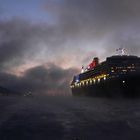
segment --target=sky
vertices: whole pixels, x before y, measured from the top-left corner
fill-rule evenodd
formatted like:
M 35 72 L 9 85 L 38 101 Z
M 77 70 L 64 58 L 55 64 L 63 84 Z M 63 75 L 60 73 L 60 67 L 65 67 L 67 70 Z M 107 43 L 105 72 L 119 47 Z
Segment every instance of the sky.
M 130 54 L 139 56 L 140 50 L 140 27 L 139 29 L 140 21 L 140 2 L 136 0 L 66 0 L 0 0 L 0 67 L 1 65 L 0 76 L 0 86 L 2 86 L 19 91 L 30 91 L 38 93 L 53 94 L 70 94 L 69 89 L 69 84 L 73 76 L 79 72 L 82 65 L 87 66 L 94 57 L 99 57 L 100 61 L 104 61 L 107 56 L 114 55 L 117 48 L 124 47 L 127 51 Z

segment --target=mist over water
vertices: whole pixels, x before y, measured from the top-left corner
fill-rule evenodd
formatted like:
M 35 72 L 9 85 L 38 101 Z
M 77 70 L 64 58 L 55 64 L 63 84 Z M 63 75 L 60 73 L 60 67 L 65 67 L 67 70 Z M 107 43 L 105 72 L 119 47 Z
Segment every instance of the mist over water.
M 0 99 L 1 114 L 0 117 L 0 140 L 7 140 L 11 139 L 18 140 L 47 140 L 45 139 L 52 140 L 91 140 L 95 139 L 100 140 L 104 139 L 115 140 L 122 140 L 126 139 L 129 140 L 133 140 L 140 139 L 140 99 L 119 99 L 97 98 L 82 97 L 64 96 L 44 96 L 22 97 L 14 97 L 6 96 L 8 97 L 1 96 Z

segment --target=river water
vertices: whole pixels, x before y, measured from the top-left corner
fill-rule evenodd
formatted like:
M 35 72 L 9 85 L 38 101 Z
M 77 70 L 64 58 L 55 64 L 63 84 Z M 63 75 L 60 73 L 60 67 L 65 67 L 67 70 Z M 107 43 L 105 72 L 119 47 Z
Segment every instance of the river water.
M 126 140 L 140 140 L 140 99 L 118 99 L 96 98 L 80 97 L 48 96 L 21 97 L 20 97 L 16 96 L 0 96 L 0 140 Z

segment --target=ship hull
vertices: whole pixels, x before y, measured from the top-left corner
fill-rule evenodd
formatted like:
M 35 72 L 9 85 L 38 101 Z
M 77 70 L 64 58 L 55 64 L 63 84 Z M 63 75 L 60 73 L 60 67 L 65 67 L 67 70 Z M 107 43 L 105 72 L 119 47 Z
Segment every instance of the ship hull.
M 106 80 L 102 79 L 100 82 L 96 81 L 96 83 L 91 83 L 72 88 L 72 94 L 75 96 L 85 96 L 102 97 L 120 97 L 118 98 L 127 97 L 129 98 L 134 97 L 140 97 L 140 75 L 124 75 L 126 76 L 115 77 L 107 79 Z

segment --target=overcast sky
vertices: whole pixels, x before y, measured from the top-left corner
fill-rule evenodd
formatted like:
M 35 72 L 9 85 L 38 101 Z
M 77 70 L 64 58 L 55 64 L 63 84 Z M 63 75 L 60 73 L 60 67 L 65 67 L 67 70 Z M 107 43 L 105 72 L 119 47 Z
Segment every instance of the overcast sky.
M 122 47 L 126 48 L 129 54 L 139 55 L 140 51 L 140 1 L 136 0 L 0 0 L 0 67 L 1 65 L 0 76 L 5 79 L 0 82 L 0 85 L 12 88 L 33 90 L 38 92 L 43 91 L 52 93 L 58 91 L 67 92 L 69 82 L 74 74 L 78 72 L 82 65 L 87 65 L 94 56 L 98 56 L 102 62 L 107 56 L 115 54 L 116 48 Z M 12 82 L 8 81 L 12 80 Z

